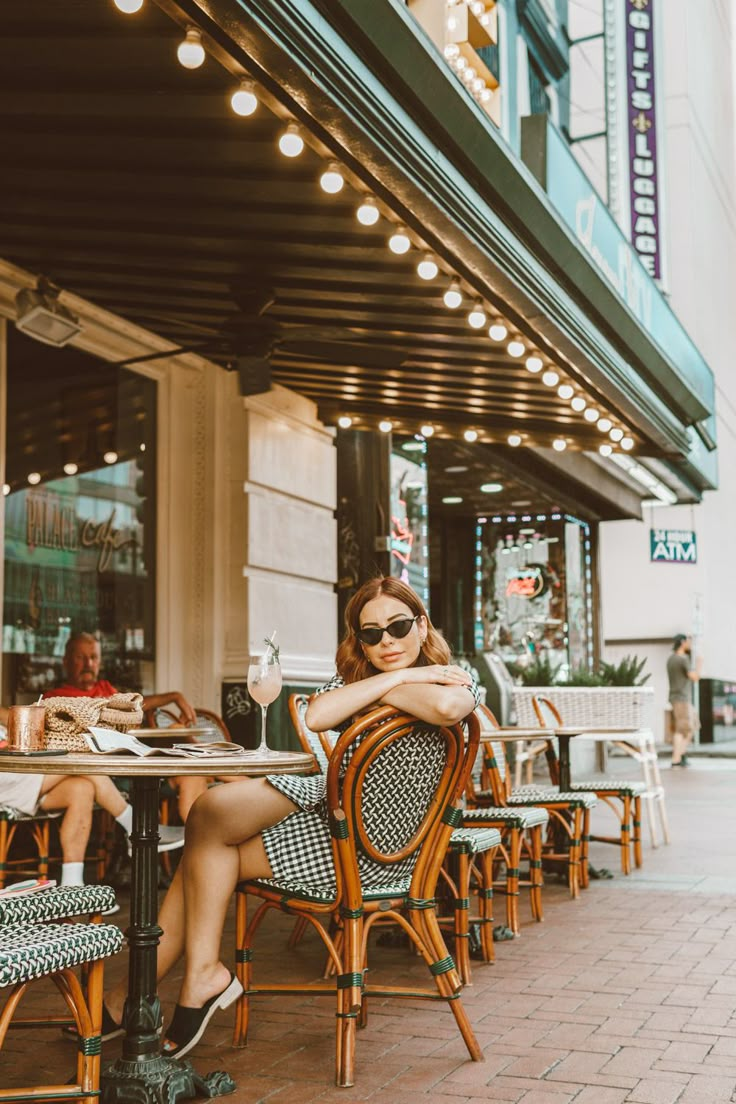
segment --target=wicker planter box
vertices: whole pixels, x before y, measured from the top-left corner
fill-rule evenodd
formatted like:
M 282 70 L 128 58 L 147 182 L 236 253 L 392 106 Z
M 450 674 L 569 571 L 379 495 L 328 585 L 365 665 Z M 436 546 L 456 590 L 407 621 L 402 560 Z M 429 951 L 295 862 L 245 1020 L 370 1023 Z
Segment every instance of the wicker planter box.
M 650 687 L 517 687 L 512 691 L 517 723 L 522 726 L 536 726 L 538 722 L 531 701 L 536 694 L 546 697 L 558 708 L 564 724 L 607 727 L 618 726 L 652 729 L 654 719 L 654 689 Z

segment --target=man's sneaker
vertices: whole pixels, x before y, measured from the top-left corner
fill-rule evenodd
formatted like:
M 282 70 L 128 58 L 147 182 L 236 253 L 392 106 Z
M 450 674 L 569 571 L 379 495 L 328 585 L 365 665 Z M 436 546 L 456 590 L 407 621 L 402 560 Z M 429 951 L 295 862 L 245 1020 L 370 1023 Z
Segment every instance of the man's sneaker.
M 158 829 L 160 839 L 159 840 L 157 849 L 159 853 L 174 850 L 184 846 L 185 830 L 183 826 L 160 825 Z M 130 837 L 128 837 L 127 844 L 129 856 L 132 853 L 132 845 Z

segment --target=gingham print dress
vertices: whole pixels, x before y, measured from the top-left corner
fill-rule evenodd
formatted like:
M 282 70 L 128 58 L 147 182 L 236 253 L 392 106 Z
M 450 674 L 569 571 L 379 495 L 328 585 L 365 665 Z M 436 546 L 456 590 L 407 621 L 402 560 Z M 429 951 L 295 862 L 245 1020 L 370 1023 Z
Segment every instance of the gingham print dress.
M 323 775 L 306 777 L 282 776 L 267 776 L 267 781 L 298 806 L 298 810 L 262 832 L 262 838 L 275 881 L 334 888 L 335 878 L 326 797 L 326 780 Z M 438 777 L 434 770 L 428 770 L 428 763 L 432 761 L 431 746 L 440 743 L 435 729 L 428 725 L 426 729 L 418 729 L 411 747 L 404 749 L 397 781 L 415 793 L 417 807 L 422 808 L 421 793 L 426 789 L 434 789 Z M 386 867 L 374 863 L 364 855 L 358 854 L 358 866 L 364 886 L 384 882 L 386 878 Z M 392 881 L 410 877 L 415 860 L 413 856 L 392 867 L 391 876 Z M 315 693 L 320 694 L 342 687 L 345 681 L 337 674 Z M 474 681 L 471 687 L 477 706 L 481 698 Z M 336 731 L 343 732 L 352 721 L 345 721 Z

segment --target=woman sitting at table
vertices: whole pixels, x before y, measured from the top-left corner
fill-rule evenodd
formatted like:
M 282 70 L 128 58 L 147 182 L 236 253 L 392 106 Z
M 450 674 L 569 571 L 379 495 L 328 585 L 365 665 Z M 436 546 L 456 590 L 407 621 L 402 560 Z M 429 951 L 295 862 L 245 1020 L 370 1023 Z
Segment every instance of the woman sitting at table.
M 238 999 L 242 986 L 220 960 L 220 947 L 227 909 L 238 881 L 274 877 L 280 880 L 335 885 L 335 879 L 323 776 L 296 777 L 275 775 L 260 779 L 247 779 L 210 790 L 196 801 L 188 819 L 184 855 L 160 912 L 159 923 L 164 933 L 158 950 L 158 976 L 163 977 L 184 951 L 185 970 L 177 1008 L 165 1034 L 164 1053 L 183 1057 L 199 1040 L 213 1014 Z M 394 578 L 378 577 L 363 585 L 348 603 L 345 616 L 347 632 L 336 655 L 337 674 L 312 697 L 305 719 L 314 731 L 347 727 L 353 717 L 385 703 L 433 725 L 451 725 L 463 719 L 477 704 L 478 693 L 468 672 L 451 664 L 448 644 L 431 624 L 420 598 L 407 586 Z M 120 1015 L 123 995 L 119 990 L 109 998 L 108 1013 Z

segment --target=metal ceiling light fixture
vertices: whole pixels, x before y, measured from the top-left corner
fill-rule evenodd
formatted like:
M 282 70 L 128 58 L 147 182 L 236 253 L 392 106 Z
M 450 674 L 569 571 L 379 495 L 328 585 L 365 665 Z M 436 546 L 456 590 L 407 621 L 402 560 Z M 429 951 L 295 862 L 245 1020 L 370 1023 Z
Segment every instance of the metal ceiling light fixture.
M 20 290 L 15 298 L 17 316 L 15 324 L 20 331 L 43 343 L 57 347 L 62 347 L 69 343 L 82 329 L 78 319 L 70 310 L 59 302 L 60 290 L 43 277 L 39 277 L 36 289 L 26 288 Z

